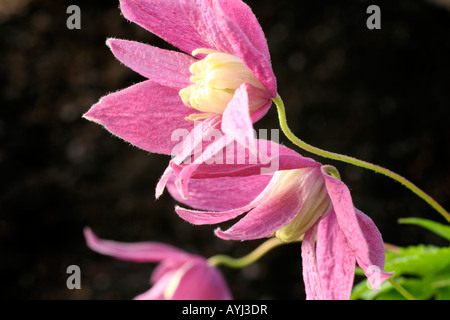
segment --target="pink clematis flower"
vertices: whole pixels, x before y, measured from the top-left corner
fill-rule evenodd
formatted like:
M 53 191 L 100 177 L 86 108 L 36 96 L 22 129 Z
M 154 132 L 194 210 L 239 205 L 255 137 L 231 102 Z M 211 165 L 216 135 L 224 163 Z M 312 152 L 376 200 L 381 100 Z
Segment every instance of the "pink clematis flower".
M 276 81 L 271 65 L 269 52 L 264 34 L 256 18 L 249 7 L 240 0 L 120 0 L 121 10 L 125 17 L 150 31 L 186 53 L 171 51 L 132 41 L 111 39 L 106 42 L 119 61 L 148 79 L 125 89 L 105 96 L 84 115 L 86 119 L 99 123 L 111 132 L 136 146 L 151 152 L 173 155 L 172 163 L 179 164 L 201 144 L 205 142 L 205 138 L 212 129 L 219 128 L 228 137 L 252 148 L 254 144 L 252 124 L 264 116 L 270 107 L 272 98 L 276 97 Z M 176 154 L 171 154 L 180 141 L 171 134 L 185 128 L 190 134 Z M 156 196 L 160 195 L 172 171 L 169 165 L 157 187 Z M 215 142 L 221 145 L 228 143 L 223 140 Z
M 135 297 L 134 299 L 141 300 L 228 300 L 232 299 L 229 289 L 221 273 L 217 268 L 209 266 L 207 260 L 200 256 L 187 253 L 181 250 L 166 244 L 156 242 L 122 243 L 114 241 L 99 239 L 88 227 L 84 231 L 87 244 L 94 251 L 120 259 L 129 261 L 140 262 L 158 262 L 159 264 L 152 274 L 151 281 L 153 287 L 148 291 Z
M 354 207 L 350 193 L 346 185 L 328 173 L 333 167 L 322 165 L 311 159 L 303 157 L 291 150 L 279 145 L 279 152 L 276 156 L 280 169 L 273 174 L 259 175 L 262 163 L 207 165 L 197 165 L 193 171 L 189 165 L 179 166 L 167 185 L 170 193 L 179 201 L 198 210 L 176 207 L 177 214 L 187 221 L 197 225 L 221 223 L 245 214 L 246 215 L 227 230 L 216 229 L 216 236 L 228 240 L 249 240 L 275 236 L 287 242 L 298 240 L 303 236 L 302 248 L 303 274 L 308 299 L 349 299 L 353 284 L 356 261 L 364 271 L 374 290 L 392 274 L 383 271 L 385 258 L 383 241 L 380 233 L 371 219 L 359 210 Z M 187 184 L 187 198 L 180 195 L 180 176 L 186 179 L 182 183 Z M 262 143 L 274 144 L 271 142 L 258 140 L 258 145 Z

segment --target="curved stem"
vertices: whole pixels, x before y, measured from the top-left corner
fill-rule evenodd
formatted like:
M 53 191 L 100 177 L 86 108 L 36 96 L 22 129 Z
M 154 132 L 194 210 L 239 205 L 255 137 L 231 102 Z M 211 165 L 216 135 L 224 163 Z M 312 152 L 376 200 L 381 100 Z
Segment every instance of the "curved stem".
M 404 177 L 390 170 L 374 164 L 345 155 L 327 151 L 308 144 L 295 136 L 287 125 L 284 103 L 279 95 L 273 100 L 277 107 L 280 126 L 282 131 L 290 141 L 299 147 L 311 153 L 327 158 L 344 162 L 383 174 L 402 184 L 421 198 L 437 211 L 450 223 L 450 214 L 437 202 L 430 196 Z
M 237 269 L 245 267 L 253 263 L 259 259 L 265 254 L 272 249 L 278 246 L 286 243 L 275 237 L 266 241 L 249 254 L 243 257 L 239 258 L 234 258 L 224 255 L 217 255 L 213 256 L 208 259 L 208 265 L 213 266 L 224 265 L 228 267 Z
M 391 284 L 402 296 L 408 300 L 416 300 L 416 298 L 395 280 L 391 278 L 388 279 L 388 280 Z

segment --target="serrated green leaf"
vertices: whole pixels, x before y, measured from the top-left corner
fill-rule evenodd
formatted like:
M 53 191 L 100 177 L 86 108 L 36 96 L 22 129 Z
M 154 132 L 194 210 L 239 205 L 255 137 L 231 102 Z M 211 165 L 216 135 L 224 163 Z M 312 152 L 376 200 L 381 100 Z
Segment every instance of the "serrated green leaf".
M 420 218 L 401 218 L 400 220 L 399 218 L 399 223 L 404 224 L 408 224 L 420 226 L 444 238 L 449 241 L 450 241 L 450 226 L 444 225 L 440 223 L 431 220 Z

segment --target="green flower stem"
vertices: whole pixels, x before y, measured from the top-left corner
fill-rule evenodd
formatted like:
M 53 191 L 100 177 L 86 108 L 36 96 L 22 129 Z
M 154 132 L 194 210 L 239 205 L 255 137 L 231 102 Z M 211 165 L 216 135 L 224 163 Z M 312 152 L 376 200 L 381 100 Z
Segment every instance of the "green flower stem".
M 388 280 L 393 287 L 405 298 L 408 300 L 417 300 L 414 296 L 403 287 L 396 281 L 390 277 Z
M 247 266 L 253 263 L 259 259 L 265 254 L 272 249 L 278 246 L 286 243 L 275 237 L 271 238 L 263 243 L 253 251 L 247 255 L 243 257 L 239 258 L 234 258 L 224 255 L 217 255 L 213 256 L 208 259 L 208 265 L 213 266 L 223 265 L 232 268 L 239 269 Z
M 437 211 L 450 223 L 450 214 L 438 203 L 430 196 L 404 177 L 390 170 L 374 164 L 345 155 L 327 151 L 308 144 L 295 136 L 287 125 L 284 103 L 279 95 L 273 100 L 277 107 L 280 126 L 282 131 L 290 141 L 299 147 L 311 153 L 327 158 L 344 162 L 383 174 L 402 184 L 421 198 Z

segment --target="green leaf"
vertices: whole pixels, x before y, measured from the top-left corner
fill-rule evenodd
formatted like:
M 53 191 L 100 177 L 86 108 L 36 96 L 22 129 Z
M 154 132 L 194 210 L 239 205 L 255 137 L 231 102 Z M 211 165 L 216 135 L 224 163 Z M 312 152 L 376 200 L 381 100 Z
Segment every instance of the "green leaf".
M 437 294 L 435 298 L 437 300 L 450 300 L 450 286 L 448 287 L 441 288 L 437 290 Z
M 440 273 L 442 271 L 446 271 L 450 270 L 450 247 L 446 248 L 441 248 L 429 245 L 420 245 L 416 246 L 413 246 L 402 248 L 397 252 L 386 252 L 385 271 L 394 271 L 396 277 L 405 274 L 425 277 Z
M 386 252 L 385 271 L 394 271 L 395 281 L 410 293 L 417 299 L 450 299 L 450 247 L 445 248 L 441 248 L 429 245 L 418 245 L 401 248 L 395 252 L 390 251 Z M 404 297 L 387 281 L 382 284 L 375 293 L 368 284 L 367 280 L 364 280 L 355 285 L 352 291 L 351 299 L 361 299 L 370 300 L 387 299 L 391 300 L 404 299 Z M 355 275 L 363 275 L 362 269 L 356 268 Z
M 399 219 L 399 223 L 404 224 L 408 224 L 420 226 L 444 238 L 449 241 L 450 241 L 450 226 L 444 225 L 440 223 L 431 220 L 419 218 L 401 218 L 403 219 Z
M 352 300 L 356 300 L 360 299 L 365 300 L 373 300 L 379 295 L 390 290 L 392 288 L 391 284 L 387 281 L 386 281 L 382 284 L 380 286 L 376 291 L 373 290 L 371 286 L 368 282 L 367 280 L 363 280 L 354 286 L 354 287 L 352 291 L 350 299 Z
M 437 278 L 414 278 L 400 277 L 394 280 L 418 300 L 426 300 L 434 298 L 443 300 L 448 298 L 450 295 L 450 286 L 448 285 L 450 281 L 450 274 L 444 275 Z M 376 292 L 373 291 L 367 283 L 367 279 L 356 284 L 352 292 L 351 299 L 356 300 L 356 299 L 373 300 L 405 300 L 405 297 L 400 293 L 387 281 L 380 286 Z

